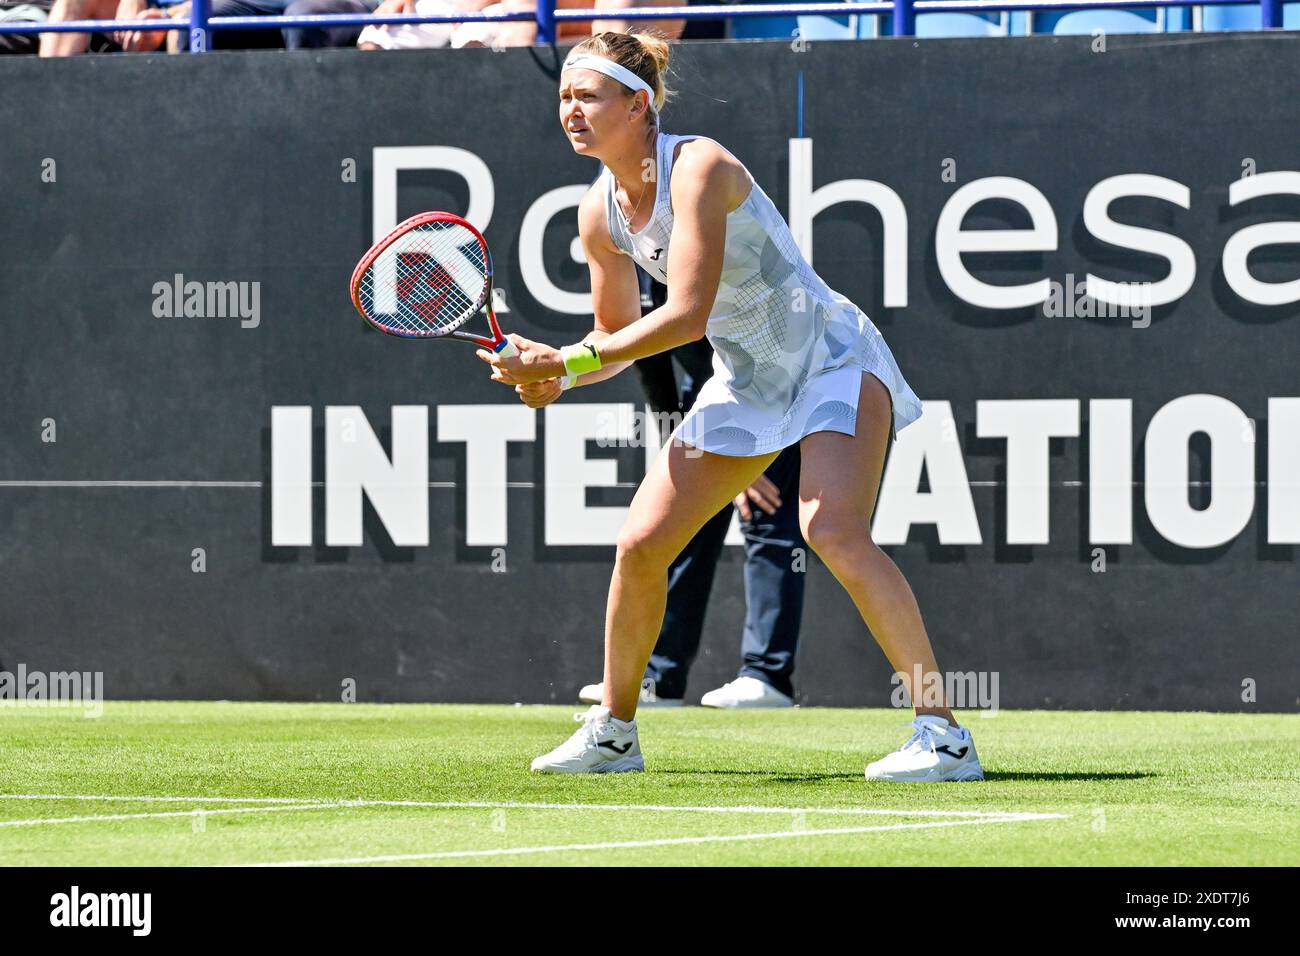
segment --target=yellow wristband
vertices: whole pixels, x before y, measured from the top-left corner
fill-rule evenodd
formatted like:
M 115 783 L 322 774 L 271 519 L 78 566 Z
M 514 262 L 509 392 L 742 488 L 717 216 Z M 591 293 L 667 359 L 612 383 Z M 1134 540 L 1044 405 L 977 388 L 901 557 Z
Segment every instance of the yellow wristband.
M 601 359 L 595 345 L 589 341 L 562 347 L 560 351 L 567 374 L 575 376 L 599 370 L 601 366 Z

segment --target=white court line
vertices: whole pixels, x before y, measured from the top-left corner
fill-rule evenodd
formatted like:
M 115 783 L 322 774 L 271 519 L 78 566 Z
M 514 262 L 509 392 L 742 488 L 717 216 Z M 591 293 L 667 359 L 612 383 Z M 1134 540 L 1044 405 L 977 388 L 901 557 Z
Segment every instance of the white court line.
M 789 815 L 798 814 L 920 816 L 1007 820 L 1063 819 L 1068 814 L 1011 811 L 896 809 L 849 807 L 800 807 L 661 805 L 476 801 L 421 801 L 330 798 L 216 797 L 194 796 L 134 796 L 23 794 L 0 794 L 0 799 L 20 800 L 92 800 L 122 802 L 228 802 L 293 804 L 294 808 L 387 806 L 441 809 L 507 809 L 568 811 L 583 810 L 680 813 L 685 812 L 728 814 L 766 814 Z
M 231 808 L 210 810 L 197 808 L 191 810 L 124 814 L 103 814 L 61 818 L 38 818 L 0 821 L 0 827 L 28 827 L 57 824 L 71 824 L 117 820 L 130 820 L 172 817 L 186 817 L 248 813 L 261 813 L 344 808 L 350 804 L 333 804 L 309 803 L 307 804 Z
M 479 850 L 454 851 L 344 858 L 268 862 L 233 865 L 252 867 L 289 867 L 343 865 L 447 859 L 455 859 L 521 855 L 574 851 L 604 850 L 713 843 L 753 841 L 835 835 L 847 835 L 887 831 L 1024 822 L 1020 818 L 1006 817 L 1002 818 L 823 829 L 815 829 L 729 835 L 715 835 L 644 840 Z
M 946 810 L 857 808 L 734 806 L 701 806 L 579 804 L 476 801 L 465 802 L 359 801 L 366 805 L 416 806 L 424 807 L 456 809 L 460 808 L 505 809 L 634 811 L 639 812 L 684 812 L 793 815 L 803 814 L 921 816 L 946 816 L 970 818 L 1022 819 L 1026 820 L 1064 818 L 1065 814 L 1006 811 Z
M 67 800 L 129 802 L 188 802 L 277 803 L 307 804 L 340 802 L 332 799 L 309 797 L 300 798 L 280 797 L 233 797 L 211 796 L 128 796 L 94 795 L 40 794 L 0 794 L 0 800 Z

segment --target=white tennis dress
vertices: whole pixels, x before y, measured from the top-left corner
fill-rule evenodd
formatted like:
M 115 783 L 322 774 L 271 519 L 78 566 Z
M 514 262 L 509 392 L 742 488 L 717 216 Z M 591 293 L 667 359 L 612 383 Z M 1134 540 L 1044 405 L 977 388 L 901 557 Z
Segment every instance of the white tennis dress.
M 921 416 L 921 403 L 904 378 L 888 346 L 869 318 L 844 296 L 830 289 L 805 261 L 783 217 L 751 176 L 752 189 L 743 203 L 728 215 L 723 266 L 717 296 L 707 324 L 706 336 L 714 350 L 714 374 L 702 387 L 695 403 L 673 434 L 676 440 L 707 451 L 730 456 L 754 456 L 785 448 L 811 433 L 825 430 L 854 435 L 862 371 L 871 372 L 891 392 L 895 433 Z M 657 133 L 657 167 L 660 172 L 653 212 L 647 225 L 634 235 L 615 198 L 615 178 L 606 166 L 602 169 L 610 234 L 616 246 L 655 278 L 667 284 L 668 245 L 673 226 L 669 185 L 675 148 L 680 141 L 703 137 Z

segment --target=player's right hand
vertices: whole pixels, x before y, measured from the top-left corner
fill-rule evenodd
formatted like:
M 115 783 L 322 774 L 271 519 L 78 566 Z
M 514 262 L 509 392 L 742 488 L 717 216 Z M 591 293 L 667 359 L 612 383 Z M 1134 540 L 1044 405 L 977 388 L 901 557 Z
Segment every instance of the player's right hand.
M 538 408 L 543 407 L 557 400 L 562 393 L 561 381 L 558 377 L 543 381 L 519 385 L 515 385 L 515 390 L 525 404 L 531 408 Z

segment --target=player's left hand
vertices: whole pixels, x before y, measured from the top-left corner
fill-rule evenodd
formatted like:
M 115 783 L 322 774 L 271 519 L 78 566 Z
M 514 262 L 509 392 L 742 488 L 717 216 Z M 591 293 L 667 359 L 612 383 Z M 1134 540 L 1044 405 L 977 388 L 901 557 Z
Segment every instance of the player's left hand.
M 506 336 L 517 350 L 518 354 L 507 358 L 485 349 L 480 349 L 475 352 L 480 359 L 492 366 L 491 378 L 496 381 L 512 385 L 524 385 L 563 376 L 565 372 L 563 361 L 559 350 L 543 344 L 530 341 L 516 334 Z
M 515 386 L 515 391 L 529 408 L 540 408 L 550 404 L 560 398 L 563 392 L 560 379 L 556 378 L 540 382 Z

